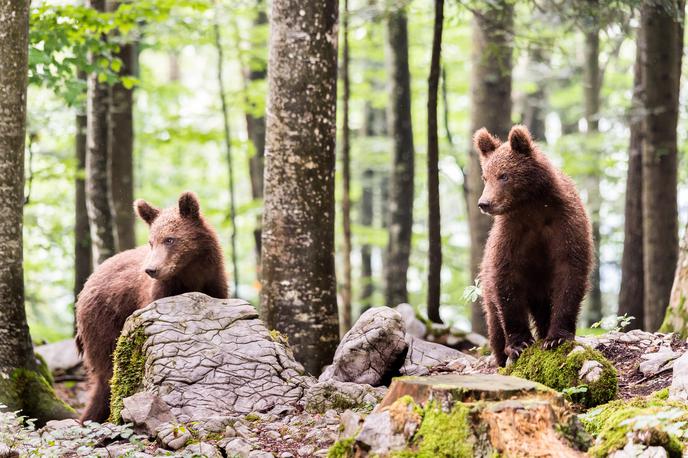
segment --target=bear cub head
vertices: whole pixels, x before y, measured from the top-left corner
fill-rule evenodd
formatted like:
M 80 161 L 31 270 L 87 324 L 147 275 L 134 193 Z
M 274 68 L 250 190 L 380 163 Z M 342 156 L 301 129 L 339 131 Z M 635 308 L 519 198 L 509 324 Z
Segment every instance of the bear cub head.
M 154 279 L 164 281 L 173 278 L 192 262 L 202 256 L 207 250 L 210 235 L 205 227 L 204 221 L 201 215 L 199 202 L 195 194 L 191 192 L 185 192 L 180 197 L 176 206 L 161 210 L 140 199 L 134 202 L 134 208 L 139 217 L 149 225 L 149 242 L 150 250 L 142 265 L 145 273 Z
M 491 215 L 504 215 L 519 209 L 531 200 L 545 192 L 548 183 L 551 179 L 547 170 L 543 163 L 544 159 L 534 143 L 528 130 L 525 126 L 517 125 L 512 127 L 506 143 L 491 134 L 484 128 L 479 129 L 474 135 L 473 140 L 475 148 L 480 154 L 480 159 L 484 189 L 478 203 L 481 212 Z

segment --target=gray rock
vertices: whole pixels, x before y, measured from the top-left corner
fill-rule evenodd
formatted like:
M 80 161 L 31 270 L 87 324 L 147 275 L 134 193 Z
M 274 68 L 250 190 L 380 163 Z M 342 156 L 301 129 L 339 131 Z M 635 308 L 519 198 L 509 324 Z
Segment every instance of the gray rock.
M 241 438 L 235 438 L 227 443 L 224 447 L 227 457 L 248 458 L 251 452 L 252 446 L 248 442 Z
M 402 316 L 405 326 L 406 334 L 420 338 L 424 338 L 427 332 L 426 324 L 417 318 L 415 310 L 410 304 L 402 303 L 395 307 L 395 310 Z
M 164 423 L 158 427 L 156 434 L 158 442 L 165 448 L 173 450 L 177 450 L 181 448 L 186 444 L 188 440 L 192 439 L 192 434 L 186 426 L 174 423 Z
M 408 349 L 404 363 L 399 372 L 403 375 L 423 375 L 428 373 L 428 369 L 437 365 L 449 362 L 463 356 L 461 352 L 446 346 L 422 340 L 412 336 L 407 336 Z
M 66 371 L 74 368 L 82 362 L 74 338 L 64 340 L 35 347 L 35 352 L 39 354 L 46 361 L 48 368 L 52 371 L 61 370 Z
M 674 360 L 682 354 L 674 351 L 668 346 L 661 346 L 657 352 L 640 355 L 643 360 L 639 366 L 639 370 L 644 376 L 649 377 L 654 375 L 665 369 L 670 368 L 673 364 Z
M 183 452 L 184 456 L 202 456 L 208 458 L 222 458 L 222 455 L 220 451 L 215 445 L 203 442 L 197 442 L 199 443 L 192 444 L 186 447 Z
M 362 417 L 356 412 L 349 410 L 347 410 L 342 413 L 340 418 L 341 424 L 341 428 L 339 438 L 342 439 L 352 437 L 358 433 L 361 425 Z
M 584 380 L 589 383 L 593 383 L 598 381 L 603 372 L 604 368 L 600 362 L 593 360 L 587 360 L 583 362 L 578 374 L 579 379 Z
M 385 456 L 391 452 L 405 449 L 407 437 L 402 431 L 398 431 L 397 425 L 395 425 L 388 410 L 384 410 L 380 412 L 374 412 L 369 415 L 364 422 L 361 430 L 356 437 L 356 442 L 361 445 L 363 449 L 367 450 L 370 455 L 380 455 Z
M 81 425 L 79 421 L 75 419 L 64 419 L 62 420 L 52 420 L 48 421 L 41 431 L 44 432 L 48 432 L 57 430 L 62 429 L 76 427 L 80 427 Z
M 274 454 L 266 451 L 260 450 L 254 450 L 249 453 L 248 457 L 251 458 L 274 458 Z
M 301 447 L 297 450 L 297 455 L 300 457 L 308 457 L 312 456 L 315 451 L 315 447 L 316 446 L 308 444 L 310 445 L 305 445 Z
M 476 347 L 481 347 L 487 345 L 488 341 L 486 337 L 480 334 L 474 332 L 470 332 L 466 334 L 465 339 L 469 342 Z
M 688 401 L 688 352 L 687 352 L 674 361 L 673 366 L 673 371 L 672 382 L 670 388 L 670 399 L 675 400 Z
M 387 390 L 386 387 L 374 387 L 370 385 L 329 380 L 325 382 L 320 382 L 309 388 L 304 397 L 303 402 L 306 410 L 310 412 L 324 413 L 330 409 L 333 409 L 341 411 L 347 409 L 365 409 L 375 405 L 383 398 Z
M 647 446 L 640 444 L 635 444 L 629 441 L 624 448 L 616 451 L 609 454 L 609 458 L 667 458 L 668 454 L 664 448 L 660 446 Z
M 126 322 L 122 335 L 125 337 L 139 328 L 143 328 L 147 337 L 143 350 L 147 356 L 144 376 L 142 382 L 143 390 L 159 395 L 171 409 L 179 421 L 203 421 L 206 417 L 242 415 L 255 411 L 265 412 L 278 405 L 290 404 L 300 400 L 308 387 L 316 382 L 293 357 L 289 348 L 279 339 L 275 340 L 258 316 L 256 310 L 246 301 L 235 299 L 214 299 L 200 293 L 189 293 L 161 299 L 134 313 Z
M 158 427 L 164 423 L 175 423 L 176 419 L 167 405 L 159 396 L 149 392 L 140 392 L 123 400 L 124 407 L 121 413 L 122 419 L 126 422 L 134 423 L 135 431 L 148 434 L 150 436 L 154 436 Z
M 120 442 L 107 445 L 93 450 L 92 455 L 90 456 L 95 456 L 99 458 L 117 458 L 121 457 L 136 458 L 145 458 L 154 457 L 151 454 L 145 453 L 140 450 L 141 446 L 127 442 Z
M 367 310 L 344 336 L 336 351 L 332 365 L 327 368 L 320 377 L 320 381 L 334 380 L 344 382 L 351 382 L 376 386 L 384 384 L 403 363 L 402 359 L 407 349 L 407 344 L 404 339 L 405 333 L 404 321 L 399 313 L 389 307 L 378 307 Z

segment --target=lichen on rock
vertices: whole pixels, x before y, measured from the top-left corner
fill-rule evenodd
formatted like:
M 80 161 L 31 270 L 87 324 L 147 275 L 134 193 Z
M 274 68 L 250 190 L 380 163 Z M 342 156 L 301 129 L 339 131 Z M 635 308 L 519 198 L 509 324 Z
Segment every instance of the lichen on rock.
M 607 402 L 615 398 L 618 388 L 618 382 L 616 370 L 612 365 L 601 353 L 582 344 L 571 341 L 563 344 L 553 350 L 544 350 L 538 342 L 528 347 L 519 358 L 511 365 L 501 371 L 505 374 L 524 378 L 537 382 L 564 393 L 573 401 L 590 408 Z

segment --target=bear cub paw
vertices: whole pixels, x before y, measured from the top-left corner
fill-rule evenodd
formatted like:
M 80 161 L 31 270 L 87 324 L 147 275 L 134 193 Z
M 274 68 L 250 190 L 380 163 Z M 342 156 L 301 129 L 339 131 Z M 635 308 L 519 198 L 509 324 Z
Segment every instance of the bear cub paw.
M 549 350 L 554 349 L 566 342 L 574 339 L 574 335 L 570 333 L 561 333 L 555 335 L 549 336 L 544 339 L 542 346 L 544 349 Z
M 508 357 L 512 361 L 517 360 L 521 354 L 526 348 L 534 343 L 534 340 L 532 336 L 529 336 L 515 341 L 511 343 L 506 347 L 505 351 Z

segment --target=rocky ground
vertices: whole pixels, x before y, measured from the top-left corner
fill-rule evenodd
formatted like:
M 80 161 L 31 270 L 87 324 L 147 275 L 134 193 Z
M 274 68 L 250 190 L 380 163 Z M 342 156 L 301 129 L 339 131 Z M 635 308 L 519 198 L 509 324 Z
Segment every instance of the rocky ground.
M 646 408 L 678 428 L 670 437 L 682 437 L 684 399 L 688 399 L 688 355 L 688 343 L 672 335 L 634 331 L 582 337 L 564 353 L 557 373 L 574 359 L 578 360 L 572 383 L 548 394 L 490 395 L 489 386 L 511 386 L 508 377 L 499 376 L 490 356 L 484 354 L 484 337 L 445 327 L 430 326 L 418 319 L 410 306 L 402 305 L 395 310 L 382 307 L 367 311 L 342 341 L 332 363 L 318 380 L 309 376 L 293 358 L 282 337 L 266 329 L 251 307 L 240 301 L 228 303 L 193 294 L 158 301 L 130 318 L 124 334 L 143 333 L 147 337 L 141 349 L 149 356 L 134 386 L 115 386 L 124 425 L 85 424 L 66 419 L 39 429 L 23 427 L 17 417 L 5 412 L 0 419 L 0 457 L 32 454 L 40 456 L 171 456 L 304 457 L 385 455 L 393 450 L 408 450 L 409 456 L 455 456 L 490 456 L 494 451 L 520 457 L 518 433 L 540 438 L 530 448 L 558 441 L 557 453 L 543 447 L 541 456 L 581 456 L 587 448 L 592 456 L 634 456 L 636 446 L 660 456 L 673 456 L 668 445 L 659 452 L 657 434 L 665 438 L 666 432 L 652 429 L 632 434 L 623 430 L 622 444 L 605 439 L 611 433 L 596 423 L 600 408 L 581 420 L 594 437 L 587 437 L 575 414 L 589 409 L 582 406 L 592 398 L 583 392 L 596 383 L 605 367 L 594 360 L 606 357 L 618 372 L 618 400 L 630 400 L 636 416 Z M 84 406 L 86 386 L 79 360 L 71 357 L 73 342 L 60 347 L 39 349 L 56 376 L 55 391 L 79 411 Z M 463 393 L 478 380 L 481 389 L 469 397 L 454 399 L 436 412 L 426 395 L 434 384 L 458 383 Z M 454 422 L 463 411 L 463 428 L 451 427 L 445 434 L 455 442 L 469 442 L 473 448 L 434 453 L 432 447 L 451 448 L 451 443 L 433 443 L 428 432 L 433 421 Z M 416 376 L 420 382 L 386 390 L 394 376 Z M 522 432 L 517 425 L 539 424 L 537 432 Z M 660 401 L 657 392 L 665 399 L 670 386 L 673 401 Z M 563 429 L 579 432 L 565 437 L 557 432 Z M 638 395 L 652 401 L 639 405 Z M 541 376 L 536 363 L 533 378 Z M 463 439 L 451 435 L 460 430 Z M 443 428 L 442 422 L 431 429 Z

